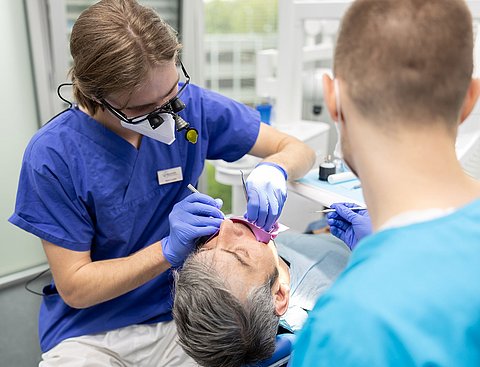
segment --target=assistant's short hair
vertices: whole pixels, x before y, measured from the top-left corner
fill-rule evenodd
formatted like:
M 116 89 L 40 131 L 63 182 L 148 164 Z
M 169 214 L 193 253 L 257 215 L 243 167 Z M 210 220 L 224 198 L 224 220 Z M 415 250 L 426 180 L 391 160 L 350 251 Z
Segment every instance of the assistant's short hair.
M 414 121 L 440 120 L 455 127 L 472 76 L 473 66 L 473 44 L 472 17 L 464 0 L 356 0 L 343 17 L 337 41 L 334 60 L 334 74 L 348 84 L 348 95 L 357 109 L 365 118 L 379 122 L 399 117 L 403 120 Z
M 94 100 L 99 100 L 114 92 L 123 91 L 133 91 L 142 84 L 152 66 L 157 66 L 172 60 L 176 57 L 181 46 L 177 38 L 177 34 L 153 9 L 140 5 L 134 0 L 102 0 L 83 11 L 73 26 L 70 41 L 70 51 L 73 58 L 73 63 L 70 72 L 73 84 L 74 99 L 81 105 L 87 107 L 90 113 L 94 114 L 100 105 Z
M 175 293 L 173 309 L 173 316 L 177 327 L 180 344 L 187 354 L 202 366 L 215 367 L 238 367 L 251 364 L 270 357 L 275 349 L 275 342 L 279 321 L 279 317 L 275 312 L 272 287 L 278 277 L 278 269 L 271 274 L 263 285 L 251 290 L 245 301 L 241 301 L 232 294 L 227 284 L 211 264 L 203 257 L 193 254 L 187 259 L 182 268 L 175 272 Z

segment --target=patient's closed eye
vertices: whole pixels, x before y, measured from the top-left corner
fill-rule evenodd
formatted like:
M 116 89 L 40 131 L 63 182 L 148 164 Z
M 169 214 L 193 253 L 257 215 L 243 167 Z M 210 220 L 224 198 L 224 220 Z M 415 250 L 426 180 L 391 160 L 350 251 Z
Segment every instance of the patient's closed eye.
M 235 252 L 241 254 L 246 257 L 249 258 L 250 258 L 249 251 L 248 253 L 247 249 L 243 248 L 238 248 L 238 247 L 234 249 Z
M 245 257 L 249 258 L 248 253 L 244 252 L 241 252 L 239 255 L 239 251 L 235 250 L 236 251 L 232 251 L 225 249 L 221 249 L 221 250 L 234 256 L 236 260 L 242 264 L 242 265 L 247 267 L 251 267 L 251 265 L 243 258 Z
M 198 252 L 202 252 L 214 249 L 211 247 L 203 247 L 199 249 Z

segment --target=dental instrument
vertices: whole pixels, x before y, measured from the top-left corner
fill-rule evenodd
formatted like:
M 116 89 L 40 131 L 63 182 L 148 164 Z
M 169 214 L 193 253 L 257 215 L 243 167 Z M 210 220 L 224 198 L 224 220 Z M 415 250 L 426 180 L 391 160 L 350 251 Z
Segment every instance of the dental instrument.
M 187 187 L 192 193 L 200 193 L 192 184 L 188 184 Z
M 326 213 L 335 212 L 336 210 L 337 209 L 329 208 L 327 209 L 315 211 L 315 213 Z M 352 210 L 365 210 L 368 208 L 364 207 L 355 207 L 351 208 L 348 209 Z

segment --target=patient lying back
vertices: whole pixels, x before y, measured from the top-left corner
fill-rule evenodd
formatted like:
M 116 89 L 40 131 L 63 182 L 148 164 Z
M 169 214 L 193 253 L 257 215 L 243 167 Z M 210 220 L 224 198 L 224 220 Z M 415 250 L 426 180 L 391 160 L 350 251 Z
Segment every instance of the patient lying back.
M 247 223 L 226 219 L 222 224 L 218 233 L 203 244 L 186 261 L 181 269 L 175 273 L 175 295 L 173 313 L 179 336 L 179 341 L 186 353 L 202 366 L 217 367 L 231 367 L 248 365 L 270 357 L 275 349 L 275 340 L 281 316 L 283 326 L 294 330 L 299 328 L 318 297 L 331 283 L 346 264 L 349 254 L 348 248 L 331 236 L 302 235 L 284 236 L 286 245 L 279 243 L 279 248 L 286 254 L 279 253 L 273 240 L 261 242 Z M 298 249 L 315 250 L 315 255 L 299 253 Z M 315 276 L 314 284 L 308 284 L 309 274 Z

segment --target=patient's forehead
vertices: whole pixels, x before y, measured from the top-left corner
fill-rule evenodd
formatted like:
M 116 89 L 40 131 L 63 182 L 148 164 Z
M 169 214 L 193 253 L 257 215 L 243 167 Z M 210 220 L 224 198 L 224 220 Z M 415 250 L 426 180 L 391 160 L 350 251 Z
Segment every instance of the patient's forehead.
M 241 266 L 235 258 L 231 255 L 217 251 L 203 251 L 195 253 L 196 260 L 201 261 L 206 265 L 216 272 L 218 276 L 222 279 L 235 297 L 242 301 L 246 299 L 249 293 L 255 288 L 262 285 L 268 280 L 269 276 L 274 269 L 269 267 L 265 267 L 261 270 L 252 270 Z

